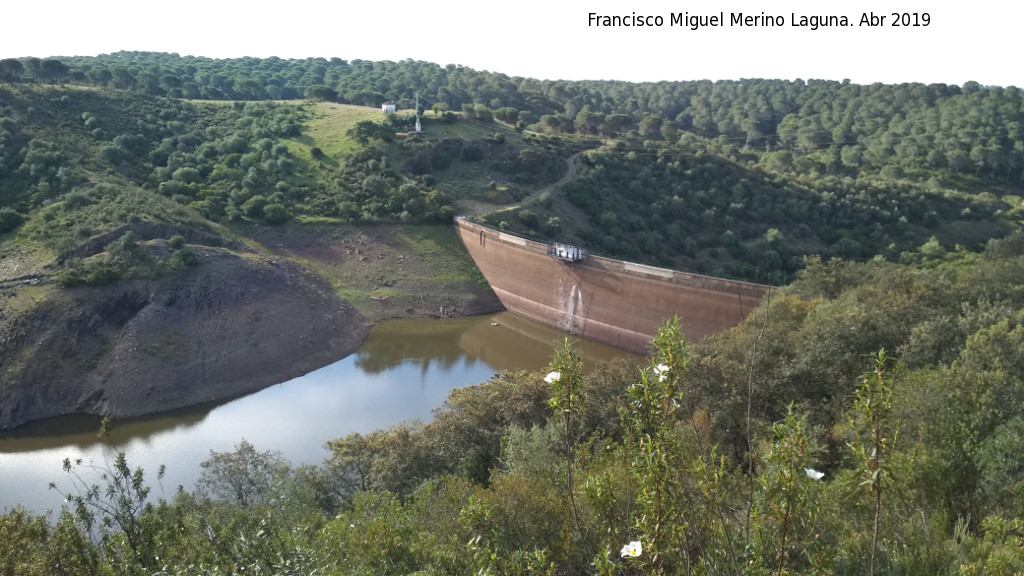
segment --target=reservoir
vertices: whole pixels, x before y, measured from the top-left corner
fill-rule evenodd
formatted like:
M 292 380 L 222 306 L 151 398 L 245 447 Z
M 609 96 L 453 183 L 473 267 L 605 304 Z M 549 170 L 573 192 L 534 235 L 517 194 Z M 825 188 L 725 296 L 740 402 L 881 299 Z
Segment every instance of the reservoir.
M 0 432 L 0 510 L 21 504 L 34 513 L 59 510 L 64 499 L 48 486 L 52 482 L 65 491 L 73 486 L 61 467 L 65 457 L 102 467 L 113 460 L 115 450 L 125 451 L 129 466 L 144 468 L 147 483 L 152 486 L 151 499 L 171 498 L 180 486 L 190 491 L 201 470 L 199 464 L 213 452 L 231 451 L 244 438 L 259 451 L 278 450 L 292 465 L 319 464 L 329 455 L 324 443 L 354 432 L 365 433 L 415 419 L 429 421 L 433 410 L 443 404 L 450 389 L 478 384 L 505 370 L 543 370 L 566 335 L 508 312 L 492 315 L 450 320 L 404 320 L 376 325 L 358 352 L 300 377 L 225 403 L 195 407 L 114 424 L 109 438 L 101 442 L 97 437 L 100 419 L 86 416 L 68 416 L 31 423 L 12 431 Z M 589 366 L 618 357 L 638 358 L 629 353 L 569 336 Z M 99 483 L 98 475 L 82 469 L 83 480 Z M 155 477 L 161 464 L 167 468 L 162 482 Z

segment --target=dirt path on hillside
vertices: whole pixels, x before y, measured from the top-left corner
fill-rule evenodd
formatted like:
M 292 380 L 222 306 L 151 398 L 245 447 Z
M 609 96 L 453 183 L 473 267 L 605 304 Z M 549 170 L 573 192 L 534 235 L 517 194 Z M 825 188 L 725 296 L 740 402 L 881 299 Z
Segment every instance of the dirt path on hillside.
M 461 200 L 457 203 L 463 215 L 468 216 L 482 216 L 493 213 L 515 210 L 534 201 L 545 193 L 553 191 L 574 179 L 576 175 L 576 160 L 581 153 L 577 152 L 566 159 L 566 174 L 556 182 L 537 190 L 514 204 L 503 206 L 477 200 Z

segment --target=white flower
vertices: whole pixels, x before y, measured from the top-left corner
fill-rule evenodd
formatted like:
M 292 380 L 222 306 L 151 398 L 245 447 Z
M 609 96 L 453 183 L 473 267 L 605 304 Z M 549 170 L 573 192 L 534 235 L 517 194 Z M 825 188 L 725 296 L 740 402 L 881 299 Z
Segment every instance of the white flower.
M 642 552 L 642 547 L 640 541 L 632 541 L 628 544 L 623 546 L 620 552 L 621 557 L 639 557 Z
M 559 381 L 561 376 L 559 371 L 552 371 L 545 376 L 544 381 L 550 384 Z
M 667 375 L 670 368 L 668 365 L 663 364 L 659 364 L 653 369 L 658 376 L 659 382 L 663 382 L 667 379 Z
M 809 478 L 813 480 L 818 481 L 824 477 L 824 473 L 816 470 L 812 468 L 805 468 L 805 472 Z

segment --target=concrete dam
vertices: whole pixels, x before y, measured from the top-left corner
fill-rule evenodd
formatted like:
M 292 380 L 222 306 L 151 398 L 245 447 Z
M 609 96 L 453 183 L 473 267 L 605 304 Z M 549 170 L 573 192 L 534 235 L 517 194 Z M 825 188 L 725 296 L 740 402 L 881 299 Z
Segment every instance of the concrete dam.
M 739 324 L 767 293 L 769 286 L 704 276 L 589 255 L 572 246 L 543 244 L 503 232 L 459 217 L 454 224 L 458 235 L 476 264 L 506 309 L 565 332 L 638 353 L 644 353 L 657 331 L 668 320 L 678 314 L 687 339 L 694 342 Z

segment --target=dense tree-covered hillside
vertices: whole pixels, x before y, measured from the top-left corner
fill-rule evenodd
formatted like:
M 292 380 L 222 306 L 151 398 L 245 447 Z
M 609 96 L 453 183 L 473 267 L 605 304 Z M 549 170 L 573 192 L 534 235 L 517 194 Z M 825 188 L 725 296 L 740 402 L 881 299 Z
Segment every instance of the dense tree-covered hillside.
M 296 60 L 242 58 L 223 61 L 170 54 L 122 52 L 109 55 L 41 60 L 26 59 L 19 77 L 44 82 L 58 81 L 135 90 L 148 94 L 190 98 L 218 96 L 222 99 L 291 99 L 307 97 L 310 86 L 328 88 L 316 93 L 344 102 L 374 106 L 388 99 L 410 108 L 416 91 L 430 102 L 458 111 L 466 104 L 481 104 L 493 110 L 512 108 L 532 114 L 532 121 L 551 115 L 545 124 L 556 131 L 590 134 L 616 133 L 633 128 L 644 138 L 660 140 L 683 130 L 744 148 L 791 149 L 801 152 L 830 152 L 826 167 L 837 171 L 841 165 L 881 168 L 894 156 L 906 169 L 916 166 L 947 167 L 956 172 L 987 169 L 1019 180 L 1022 174 L 1021 92 L 1015 87 L 983 87 L 971 81 L 962 86 L 912 84 L 859 86 L 848 82 L 759 80 L 634 83 L 603 81 L 545 81 L 410 60 L 390 62 L 312 58 Z M 48 72 L 44 63 L 60 62 L 59 72 Z M 195 89 L 217 91 L 204 95 Z
M 631 133 L 644 140 L 675 141 L 682 131 L 714 141 L 730 150 L 758 151 L 782 169 L 840 175 L 887 170 L 889 177 L 912 177 L 927 172 L 986 174 L 992 180 L 1019 185 L 1024 181 L 1024 115 L 1021 91 L 1015 87 L 984 87 L 970 81 L 962 86 L 913 84 L 864 86 L 843 82 L 818 80 L 801 81 L 758 80 L 633 83 L 605 81 L 578 82 L 539 80 L 411 60 L 396 62 L 312 58 L 297 60 L 244 58 L 224 60 L 156 53 L 122 52 L 94 57 L 5 59 L 2 80 L 87 85 L 137 91 L 145 94 L 188 98 L 252 100 L 317 98 L 373 107 L 388 99 L 410 109 L 418 92 L 424 106 L 457 111 L 469 106 L 484 106 L 503 118 L 535 125 L 544 131 L 608 136 Z
M 861 259 L 879 255 L 893 259 L 934 239 L 947 248 L 979 249 L 987 239 L 1001 236 L 1018 225 L 1024 179 L 1024 99 L 1017 88 L 907 84 L 859 86 L 847 82 L 756 80 L 646 83 L 544 81 L 417 61 L 385 62 L 314 58 L 299 60 L 245 58 L 222 60 L 156 53 L 123 52 L 93 57 L 4 60 L 3 78 L 10 83 L 73 84 L 114 90 L 114 97 L 73 90 L 62 95 L 69 109 L 85 98 L 130 100 L 135 126 L 84 108 L 78 133 L 102 143 L 101 156 L 129 175 L 213 219 L 265 217 L 278 222 L 298 213 L 359 221 L 447 218 L 460 198 L 512 201 L 529 194 L 515 189 L 558 179 L 560 157 L 601 146 L 579 157 L 579 177 L 535 203 L 492 217 L 491 223 L 525 235 L 569 239 L 600 253 L 706 273 L 772 282 L 791 280 L 806 254 Z M 362 153 L 328 154 L 303 144 L 302 125 L 310 123 L 310 107 L 237 104 L 225 108 L 199 103 L 185 103 L 177 98 L 264 100 L 305 99 L 375 106 L 388 99 L 411 109 L 416 95 L 434 127 L 428 140 L 395 140 L 393 134 L 410 129 L 395 115 L 390 123 L 366 123 L 353 135 L 364 147 Z M 16 115 L 8 114 L 3 155 L 9 172 L 23 163 L 30 137 L 18 132 Z M 59 168 L 45 139 L 31 147 L 33 164 Z M 165 107 L 157 118 L 144 107 Z M 249 120 L 225 120 L 238 111 Z M 23 187 L 39 184 L 22 176 Z
M 880 255 L 893 260 L 933 239 L 950 248 L 958 245 L 978 251 L 988 239 L 1004 235 L 1018 219 L 1005 217 L 1010 205 L 991 194 L 969 194 L 958 190 L 868 177 L 857 179 L 837 177 L 793 178 L 708 153 L 656 147 L 633 151 L 621 146 L 581 154 L 577 179 L 562 187 L 569 207 L 582 213 L 574 231 L 580 242 L 596 250 L 631 260 L 642 259 L 675 268 L 739 278 L 785 281 L 803 266 L 803 256 L 809 254 L 858 260 Z M 561 233 L 573 231 L 567 224 Z
M 3 203 L 25 213 L 72 190 L 107 180 L 135 185 L 189 206 L 211 220 L 232 220 L 244 216 L 278 224 L 322 195 L 351 194 L 358 202 L 357 220 L 364 211 L 367 219 L 398 217 L 405 201 L 422 199 L 412 207 L 417 217 L 429 217 L 448 203 L 442 196 L 428 197 L 429 188 L 380 163 L 381 155 L 370 152 L 347 160 L 349 169 L 332 181 L 313 166 L 320 161 L 309 155 L 295 156 L 288 141 L 299 135 L 311 111 L 301 106 L 269 103 L 209 104 L 138 96 L 117 91 L 14 89 L 0 92 L 4 121 Z M 401 203 L 392 198 L 403 194 Z

